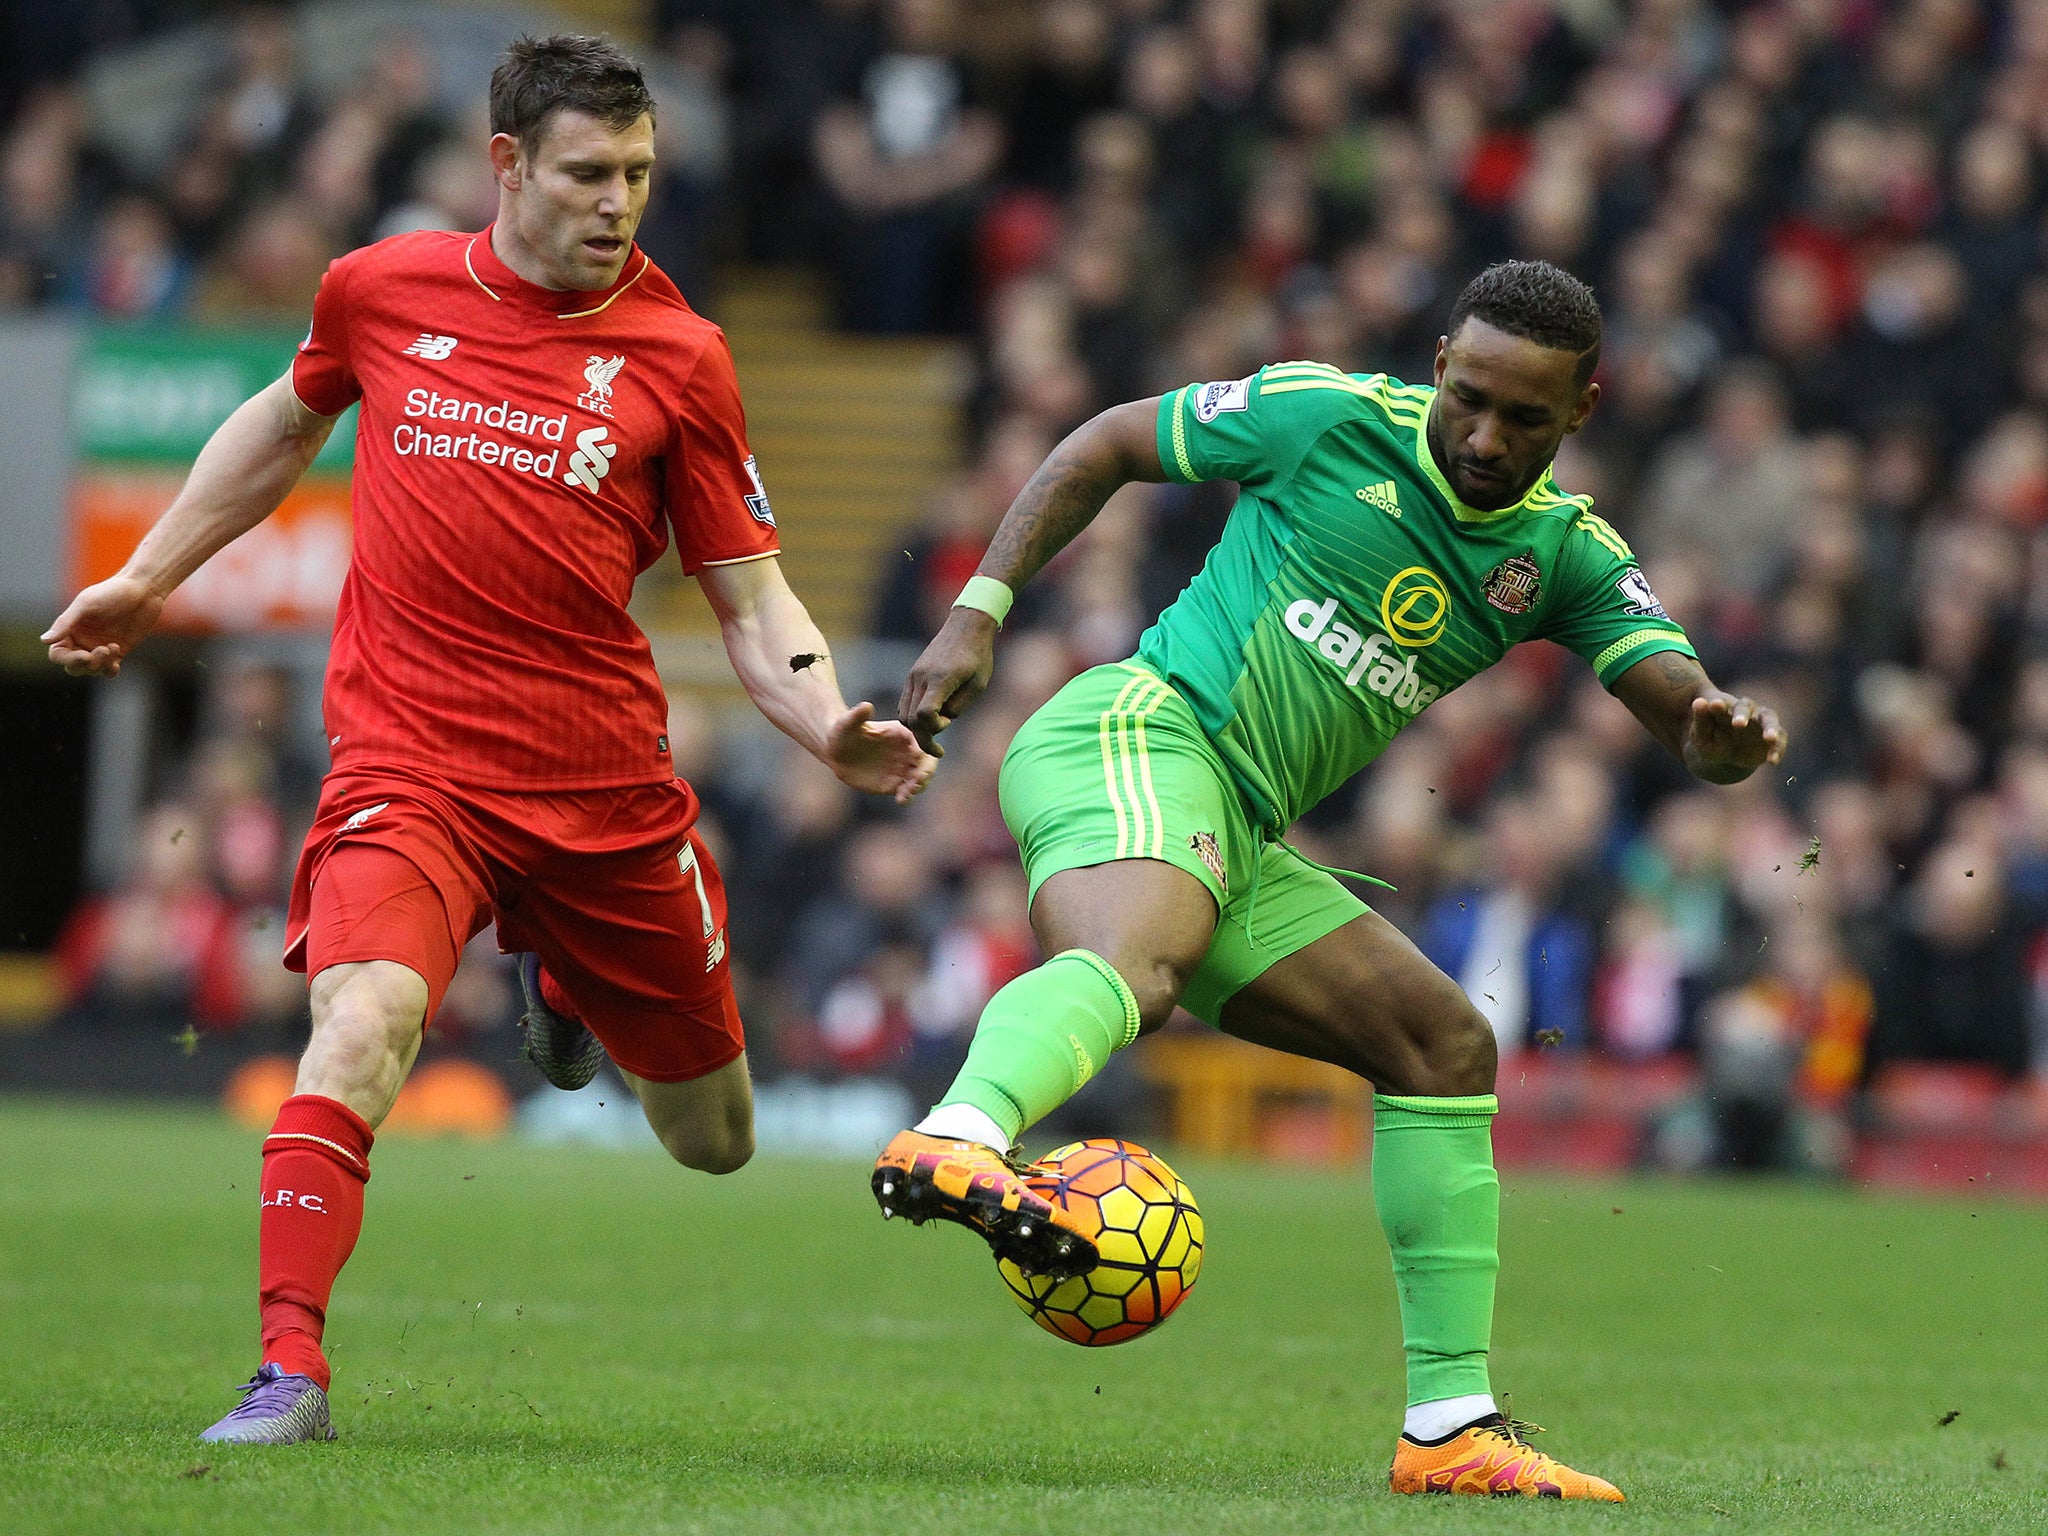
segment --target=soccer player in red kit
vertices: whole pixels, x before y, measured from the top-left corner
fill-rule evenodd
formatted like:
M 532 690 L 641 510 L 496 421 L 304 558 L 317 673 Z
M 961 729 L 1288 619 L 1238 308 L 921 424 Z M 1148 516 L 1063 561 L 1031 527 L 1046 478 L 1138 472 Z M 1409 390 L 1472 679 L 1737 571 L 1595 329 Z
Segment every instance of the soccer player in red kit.
M 154 625 L 170 592 L 210 556 L 275 509 L 350 403 L 362 402 L 354 480 L 355 550 L 339 607 L 323 702 L 333 764 L 293 883 L 286 963 L 310 975 L 312 1030 L 295 1086 L 264 1145 L 260 1237 L 261 1369 L 207 1439 L 275 1443 L 332 1438 L 321 1339 L 329 1293 L 359 1234 L 374 1129 L 390 1109 L 468 940 L 495 917 L 503 949 L 537 952 L 546 1007 L 593 1033 L 624 1073 L 667 1151 L 687 1167 L 729 1173 L 752 1154 L 752 1096 L 726 956 L 724 890 L 694 826 L 698 801 L 671 766 L 663 693 L 646 639 L 626 612 L 632 585 L 671 541 L 710 599 L 738 677 L 763 713 L 856 788 L 908 800 L 934 766 L 905 727 L 844 703 L 821 635 L 780 574 L 775 522 L 746 440 L 734 369 L 724 340 L 633 243 L 654 162 L 653 107 L 637 66 L 601 39 L 554 37 L 516 42 L 491 80 L 491 158 L 501 197 L 496 222 L 481 234 L 411 233 L 356 251 L 330 266 L 292 370 L 237 410 L 200 453 L 186 485 L 119 574 L 82 592 L 43 637 L 67 671 L 111 675 Z

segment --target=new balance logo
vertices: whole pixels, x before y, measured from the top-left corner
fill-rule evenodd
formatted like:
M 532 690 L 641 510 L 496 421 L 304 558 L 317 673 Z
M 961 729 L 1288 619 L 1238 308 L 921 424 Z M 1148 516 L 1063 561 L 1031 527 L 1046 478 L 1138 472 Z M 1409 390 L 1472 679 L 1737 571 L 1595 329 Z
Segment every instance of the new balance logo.
M 578 432 L 576 449 L 571 455 L 563 476 L 565 481 L 594 492 L 608 473 L 612 459 L 616 457 L 619 445 L 606 441 L 609 428 L 595 427 Z
M 390 802 L 383 802 L 354 813 L 344 823 L 341 830 L 345 832 L 359 829 L 377 814 L 387 808 Z
M 1358 499 L 1374 506 L 1398 519 L 1402 514 L 1395 482 L 1390 479 L 1372 486 L 1359 489 L 1356 493 Z
M 403 350 L 402 355 L 409 355 L 432 361 L 446 360 L 458 344 L 458 339 L 452 336 L 423 333 Z

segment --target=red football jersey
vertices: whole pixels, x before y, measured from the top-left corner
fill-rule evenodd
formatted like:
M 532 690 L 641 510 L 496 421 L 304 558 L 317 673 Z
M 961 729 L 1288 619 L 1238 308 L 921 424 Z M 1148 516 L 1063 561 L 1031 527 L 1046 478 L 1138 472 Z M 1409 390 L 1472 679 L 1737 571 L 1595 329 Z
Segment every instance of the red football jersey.
M 353 484 L 354 554 L 339 603 L 323 698 L 335 766 L 423 765 L 449 781 L 502 789 L 565 790 L 658 782 L 672 777 L 664 697 L 646 638 L 627 612 L 634 581 L 674 539 L 686 573 L 778 553 L 772 512 L 747 444 L 734 367 L 721 331 L 690 309 L 670 280 L 635 246 L 616 285 L 602 292 L 548 290 L 520 279 L 493 254 L 489 229 L 478 235 L 425 232 L 394 237 L 335 260 L 317 295 L 311 332 L 294 360 L 293 388 L 308 408 L 328 416 L 362 400 Z

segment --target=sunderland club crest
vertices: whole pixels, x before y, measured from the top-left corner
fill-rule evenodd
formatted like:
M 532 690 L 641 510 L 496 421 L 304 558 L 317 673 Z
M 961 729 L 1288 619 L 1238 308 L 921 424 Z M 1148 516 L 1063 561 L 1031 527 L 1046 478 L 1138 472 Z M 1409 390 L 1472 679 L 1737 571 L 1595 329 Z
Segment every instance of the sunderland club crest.
M 593 354 L 588 358 L 584 376 L 588 389 L 576 399 L 579 407 L 609 417 L 613 414 L 610 404 L 613 392 L 613 382 L 624 367 L 626 361 L 622 354 L 607 358 Z
M 1499 563 L 1487 577 L 1482 591 L 1488 604 L 1501 611 L 1513 615 L 1525 614 L 1535 603 L 1541 591 L 1541 572 L 1530 550 Z

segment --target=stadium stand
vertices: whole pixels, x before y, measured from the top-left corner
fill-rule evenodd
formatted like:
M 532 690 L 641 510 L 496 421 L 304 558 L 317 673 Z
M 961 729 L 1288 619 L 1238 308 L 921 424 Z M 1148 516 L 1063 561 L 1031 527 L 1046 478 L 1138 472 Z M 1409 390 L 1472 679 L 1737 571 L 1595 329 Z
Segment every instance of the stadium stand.
M 665 0 L 607 9 L 645 29 L 667 156 L 644 242 L 705 311 L 731 324 L 769 488 L 788 501 L 792 569 L 885 702 L 1029 470 L 1062 433 L 1106 404 L 1299 356 L 1423 381 L 1450 296 L 1489 260 L 1541 255 L 1592 280 L 1608 314 L 1600 410 L 1556 470 L 1634 544 L 1717 678 L 1776 703 L 1796 741 L 1783 772 L 1726 792 L 1694 787 L 1565 653 L 1534 646 L 1430 708 L 1377 765 L 1295 830 L 1304 852 L 1396 883 L 1380 906 L 1481 999 L 1503 1045 L 1503 1157 L 1958 1179 L 1991 1162 L 2041 1186 L 2048 1086 L 2048 280 L 2042 245 L 2048 118 L 2048 4 L 1502 0 Z M 476 90 L 506 35 L 550 16 L 492 6 L 62 4 L 17 5 L 0 90 L 0 310 L 89 320 L 298 324 L 332 255 L 397 230 L 488 219 Z M 1195 568 L 1229 511 L 1228 488 L 1128 490 L 1019 603 L 994 692 L 960 727 L 935 787 L 902 817 L 863 806 L 723 708 L 715 655 L 677 582 L 652 582 L 642 604 L 677 690 L 675 733 L 730 877 L 748 1023 L 763 1070 L 943 1081 L 982 1000 L 1031 955 L 993 778 L 1010 730 L 1077 668 L 1119 656 Z M 98 1029 L 122 986 L 199 1028 L 231 1031 L 284 1010 L 260 936 L 311 794 L 299 746 L 237 736 L 231 681 L 166 648 L 198 700 L 176 750 L 152 762 L 133 861 L 78 907 L 62 942 L 63 1030 Z M 1217 1110 L 1216 1145 L 1355 1149 L 1356 1101 L 1291 1068 L 1255 1091 L 1314 1102 L 1262 1142 L 1249 1097 Z M 1164 1124 L 1219 1094 L 1216 1042 L 1171 1039 L 1103 1095 L 1165 1094 Z M 502 975 L 471 1004 L 480 1039 L 504 1028 Z M 263 685 L 299 691 L 267 717 L 305 715 L 304 668 Z M 150 842 L 173 822 L 191 832 L 173 855 Z

